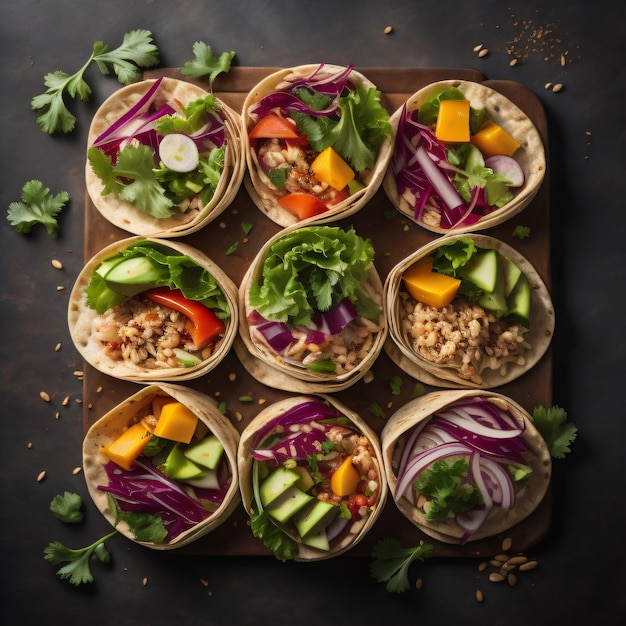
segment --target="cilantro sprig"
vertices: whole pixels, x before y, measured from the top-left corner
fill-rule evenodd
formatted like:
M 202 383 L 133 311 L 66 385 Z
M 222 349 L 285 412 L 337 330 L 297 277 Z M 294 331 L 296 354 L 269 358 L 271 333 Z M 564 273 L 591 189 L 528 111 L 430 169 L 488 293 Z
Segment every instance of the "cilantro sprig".
M 432 556 L 433 548 L 431 544 L 421 541 L 416 547 L 405 548 L 395 539 L 391 537 L 383 537 L 373 547 L 371 555 L 372 559 L 369 566 L 371 576 L 378 582 L 385 583 L 387 592 L 396 593 L 402 593 L 410 588 L 408 577 L 409 568 L 412 562 L 422 562 L 427 558 Z
M 570 444 L 574 442 L 577 436 L 577 427 L 572 423 L 567 421 L 567 412 L 562 408 L 556 405 L 549 408 L 541 406 L 535 407 L 533 411 L 532 418 L 533 423 L 546 442 L 551 455 L 554 459 L 561 459 L 565 457 L 567 453 L 571 452 Z
M 31 100 L 31 109 L 44 112 L 36 119 L 43 132 L 50 134 L 58 132 L 69 133 L 75 128 L 76 117 L 68 110 L 64 101 L 64 95 L 87 102 L 93 91 L 82 76 L 93 61 L 103 75 L 109 75 L 113 71 L 120 82 L 126 86 L 141 79 L 141 69 L 159 64 L 158 47 L 153 43 L 151 31 L 145 30 L 134 30 L 125 34 L 121 45 L 112 51 L 102 40 L 95 42 L 90 56 L 81 68 L 72 75 L 60 70 L 45 75 L 44 84 L 48 89 Z
M 205 43 L 199 41 L 194 43 L 192 49 L 195 59 L 186 62 L 180 72 L 185 76 L 196 78 L 200 78 L 208 76 L 210 88 L 212 89 L 212 85 L 216 77 L 221 73 L 225 73 L 230 70 L 231 62 L 235 55 L 235 51 L 225 52 L 214 58 L 211 47 Z
M 72 492 L 65 491 L 63 495 L 58 494 L 54 497 L 49 506 L 50 510 L 57 519 L 69 523 L 76 523 L 82 521 L 83 517 L 81 509 L 82 505 L 82 499 L 80 495 Z
M 35 180 L 30 180 L 23 185 L 21 197 L 21 202 L 11 202 L 7 212 L 7 220 L 16 231 L 22 233 L 29 233 L 32 227 L 37 224 L 43 224 L 51 237 L 56 237 L 58 233 L 57 215 L 69 200 L 69 195 L 66 191 L 62 191 L 56 195 L 52 194 L 49 188 L 45 187 L 41 181 Z

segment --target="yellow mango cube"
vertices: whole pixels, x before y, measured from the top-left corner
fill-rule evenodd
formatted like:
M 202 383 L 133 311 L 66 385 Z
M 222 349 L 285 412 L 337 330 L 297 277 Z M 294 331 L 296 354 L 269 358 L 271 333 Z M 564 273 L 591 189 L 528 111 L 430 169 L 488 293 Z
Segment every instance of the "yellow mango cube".
M 179 402 L 171 402 L 161 406 L 161 413 L 154 431 L 156 436 L 183 443 L 190 443 L 196 429 L 199 417 L 183 404 Z
M 343 189 L 347 185 L 355 178 L 355 173 L 351 168 L 332 147 L 328 147 L 318 155 L 311 165 L 312 170 L 318 179 L 339 191 Z
M 436 122 L 435 133 L 437 139 L 444 142 L 455 143 L 468 142 L 470 139 L 470 128 L 469 124 L 470 112 L 470 102 L 467 100 L 442 100 L 439 105 L 439 110 Z
M 503 128 L 491 121 L 487 121 L 479 131 L 472 136 L 470 140 L 481 152 L 485 158 L 498 155 L 512 156 L 521 145 L 506 131 Z
M 339 496 L 348 496 L 356 492 L 360 479 L 359 473 L 352 461 L 352 455 L 349 455 L 336 470 L 331 477 L 330 484 L 332 492 Z
M 416 300 L 434 308 L 441 308 L 449 304 L 455 297 L 462 280 L 432 271 L 432 259 L 429 255 L 416 262 L 404 272 L 402 277 L 404 285 L 409 294 Z
M 102 452 L 108 456 L 113 462 L 127 470 L 131 470 L 135 459 L 141 454 L 153 434 L 149 429 L 146 423 L 142 421 L 133 425 L 125 431 L 115 440 L 110 445 L 102 447 Z

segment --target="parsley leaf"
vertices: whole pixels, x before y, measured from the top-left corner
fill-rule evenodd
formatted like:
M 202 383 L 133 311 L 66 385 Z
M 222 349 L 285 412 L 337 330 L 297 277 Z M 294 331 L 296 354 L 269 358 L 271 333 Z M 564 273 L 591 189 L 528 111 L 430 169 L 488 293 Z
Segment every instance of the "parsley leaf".
M 369 406 L 367 410 L 374 415 L 382 419 L 386 419 L 387 417 L 384 411 L 378 402 L 374 402 Z
M 517 238 L 521 240 L 529 237 L 531 233 L 531 228 L 527 226 L 517 225 L 513 231 L 512 236 Z
M 372 559 L 370 563 L 370 574 L 376 581 L 386 583 L 386 591 L 400 593 L 409 589 L 408 572 L 410 564 L 414 561 L 423 562 L 425 558 L 432 556 L 432 545 L 421 541 L 418 546 L 411 548 L 403 548 L 397 540 L 391 537 L 383 537 L 374 546 L 371 553 Z
M 278 560 L 283 561 L 293 560 L 298 551 L 298 547 L 295 541 L 280 530 L 271 520 L 265 511 L 251 517 L 248 523 L 252 530 L 253 535 L 261 539 L 266 547 L 272 551 Z
M 534 408 L 532 416 L 532 420 L 535 426 L 544 439 L 553 458 L 560 459 L 564 458 L 566 454 L 571 451 L 570 444 L 575 441 L 577 434 L 577 429 L 574 424 L 566 422 L 567 418 L 567 412 L 562 408 L 556 405 L 550 408 L 539 406 Z
M 22 202 L 12 202 L 8 207 L 7 218 L 11 225 L 17 232 L 28 233 L 35 224 L 40 223 L 44 225 L 49 235 L 55 238 L 58 233 L 58 225 L 56 217 L 69 199 L 69 194 L 64 190 L 55 196 L 39 180 L 31 180 L 22 187 Z
M 389 385 L 391 389 L 392 395 L 400 395 L 403 385 L 403 381 L 401 377 L 395 374 L 389 381 Z
M 91 95 L 92 90 L 82 77 L 92 61 L 96 63 L 102 74 L 106 75 L 110 74 L 109 65 L 111 65 L 119 81 L 124 85 L 138 81 L 141 77 L 140 68 L 153 66 L 159 63 L 158 48 L 153 44 L 151 32 L 146 30 L 134 30 L 125 34 L 122 44 L 116 49 L 109 51 L 108 46 L 101 41 L 95 42 L 91 55 L 82 67 L 72 75 L 59 71 L 47 74 L 44 78 L 44 85 L 48 88 L 44 93 L 36 96 L 31 101 L 31 109 L 44 111 L 36 120 L 42 131 L 51 134 L 58 132 L 68 133 L 74 129 L 76 118 L 66 107 L 63 97 L 66 92 L 71 98 L 87 101 Z
M 219 74 L 230 70 L 231 62 L 235 55 L 235 51 L 224 52 L 217 58 L 214 57 L 210 46 L 202 42 L 195 42 L 192 48 L 195 58 L 191 61 L 186 61 L 181 71 L 183 75 L 196 78 L 203 77 L 208 75 L 211 89 L 212 83 Z
M 51 502 L 49 507 L 54 516 L 63 522 L 74 523 L 82 521 L 83 515 L 81 510 L 82 504 L 82 498 L 78 494 L 65 491 L 63 495 L 56 495 Z
M 115 530 L 86 547 L 79 549 L 74 549 L 68 548 L 58 541 L 51 542 L 44 550 L 44 558 L 51 563 L 57 565 L 65 564 L 57 570 L 57 574 L 63 579 L 69 579 L 70 584 L 77 585 L 93 582 L 93 577 L 90 570 L 90 560 L 93 554 L 103 563 L 108 563 L 111 557 L 105 545 L 105 541 L 119 532 Z

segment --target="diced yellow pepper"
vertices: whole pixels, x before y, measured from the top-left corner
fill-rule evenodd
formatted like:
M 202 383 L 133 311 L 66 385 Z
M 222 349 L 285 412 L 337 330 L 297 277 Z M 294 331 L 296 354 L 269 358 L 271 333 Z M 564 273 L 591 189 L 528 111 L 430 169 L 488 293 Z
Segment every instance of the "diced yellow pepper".
M 498 155 L 512 156 L 521 145 L 508 133 L 503 128 L 491 121 L 487 121 L 478 132 L 473 135 L 470 140 L 481 152 L 485 158 Z
M 172 397 L 166 396 L 156 395 L 152 400 L 151 407 L 153 416 L 158 420 L 161 414 L 162 407 L 166 404 L 176 401 Z
M 414 299 L 427 305 L 437 308 L 441 308 L 449 304 L 454 298 L 461 283 L 461 280 L 436 272 L 432 271 L 432 259 L 429 255 L 419 260 L 406 270 L 402 276 L 405 288 Z
M 154 435 L 174 441 L 185 443 L 189 443 L 194 435 L 198 421 L 198 416 L 183 404 L 179 402 L 170 402 L 162 406 L 160 415 L 156 426 L 154 430 Z
M 339 496 L 348 496 L 356 492 L 357 487 L 360 481 L 360 476 L 358 471 L 352 462 L 352 455 L 349 455 L 335 471 L 331 477 L 330 484 L 332 492 Z
M 311 169 L 319 179 L 337 190 L 341 190 L 356 177 L 354 172 L 351 168 L 332 147 L 328 147 L 318 155 L 311 165 Z
M 470 102 L 467 100 L 442 100 L 439 105 L 439 110 L 436 121 L 435 134 L 440 141 L 453 143 L 468 142 L 470 138 L 469 115 L 470 117 Z
M 102 452 L 118 465 L 128 470 L 132 469 L 134 460 L 141 454 L 153 434 L 146 423 L 142 420 L 129 428 L 110 444 L 102 448 Z

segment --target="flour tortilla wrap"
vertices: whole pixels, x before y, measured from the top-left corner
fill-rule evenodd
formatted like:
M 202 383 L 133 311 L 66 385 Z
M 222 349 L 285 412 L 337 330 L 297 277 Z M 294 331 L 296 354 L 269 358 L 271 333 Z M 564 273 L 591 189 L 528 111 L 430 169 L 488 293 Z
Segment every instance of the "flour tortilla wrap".
M 238 451 L 240 487 L 244 508 L 251 517 L 259 512 L 255 500 L 252 475 L 254 463 L 252 452 L 255 447 L 258 431 L 282 414 L 303 403 L 312 400 L 325 401 L 349 420 L 359 432 L 368 439 L 373 449 L 375 465 L 379 476 L 379 494 L 376 503 L 371 507 L 365 522 L 356 533 L 344 538 L 329 551 L 314 548 L 303 544 L 297 534 L 293 538 L 298 542 L 298 551 L 294 561 L 313 561 L 333 558 L 349 550 L 365 537 L 378 518 L 383 509 L 388 494 L 388 486 L 384 478 L 383 460 L 377 435 L 360 416 L 332 396 L 320 394 L 314 395 L 299 395 L 284 399 L 264 408 L 246 427 L 241 434 Z
M 226 147 L 224 168 L 213 197 L 205 206 L 175 214 L 168 218 L 157 218 L 110 193 L 103 195 L 104 185 L 87 160 L 85 172 L 87 192 L 96 208 L 109 222 L 122 229 L 136 235 L 155 236 L 161 238 L 184 236 L 198 230 L 216 218 L 230 205 L 240 188 L 245 172 L 245 160 L 241 132 L 241 119 L 238 113 L 216 97 L 226 127 Z M 139 82 L 122 88 L 107 98 L 95 114 L 88 133 L 88 147 L 119 118 L 138 102 L 156 81 L 152 79 Z M 155 102 L 156 107 L 163 103 L 177 100 L 185 105 L 208 94 L 205 90 L 188 82 L 167 77 L 162 79 Z
M 299 224 L 288 228 L 277 234 L 264 245 L 246 271 L 239 288 L 239 334 L 234 347 L 243 365 L 257 380 L 271 387 L 302 393 L 331 392 L 342 390 L 352 385 L 364 376 L 371 367 L 383 348 L 387 334 L 387 327 L 384 312 L 379 315 L 377 331 L 372 333 L 372 341 L 366 354 L 354 369 L 338 373 L 314 372 L 283 356 L 271 348 L 267 343 L 260 340 L 257 333 L 253 332 L 248 317 L 254 310 L 249 301 L 250 286 L 262 280 L 264 259 L 272 245 L 281 238 L 303 227 Z M 373 263 L 368 270 L 368 292 L 383 304 L 383 283 Z
M 158 550 L 169 550 L 184 546 L 209 533 L 225 522 L 241 502 L 239 487 L 237 459 L 237 450 L 239 439 L 239 433 L 229 420 L 221 413 L 212 399 L 195 390 L 177 385 L 161 383 L 145 386 L 96 421 L 89 429 L 83 441 L 83 465 L 85 478 L 89 493 L 97 507 L 106 519 L 123 535 L 141 545 Z M 148 408 L 155 396 L 168 396 L 183 404 L 199 417 L 203 436 L 207 429 L 218 438 L 223 445 L 231 476 L 231 480 L 223 500 L 217 509 L 208 517 L 193 527 L 180 534 L 169 542 L 157 543 L 137 540 L 125 521 L 121 521 L 115 526 L 115 518 L 108 504 L 107 492 L 97 488 L 101 485 L 108 485 L 109 481 L 104 465 L 109 462 L 109 457 L 101 451 L 102 447 L 111 443 L 129 427 L 139 421 L 138 416 Z
M 541 503 L 549 487 L 552 469 L 551 456 L 544 440 L 534 426 L 530 415 L 517 403 L 504 395 L 489 391 L 469 390 L 447 390 L 433 392 L 412 400 L 389 417 L 381 433 L 381 445 L 390 495 L 395 493 L 398 481 L 397 468 L 403 444 L 407 434 L 427 420 L 435 413 L 456 402 L 479 396 L 488 399 L 501 408 L 505 408 L 524 429 L 521 437 L 529 450 L 522 453 L 525 463 L 533 470 L 521 485 L 515 487 L 515 504 L 509 509 L 495 505 L 478 529 L 467 538 L 467 533 L 454 518 L 441 522 L 432 522 L 426 519 L 424 512 L 403 495 L 394 501 L 398 509 L 421 531 L 437 540 L 447 543 L 459 543 L 481 539 L 503 533 L 530 515 Z
M 433 240 L 399 263 L 389 272 L 385 284 L 385 308 L 389 326 L 389 335 L 384 347 L 386 352 L 394 362 L 406 372 L 426 384 L 448 388 L 468 388 L 490 389 L 511 382 L 532 368 L 543 356 L 549 348 L 555 328 L 555 314 L 549 291 L 539 274 L 527 259 L 516 250 L 502 241 L 486 235 L 465 233 Z M 473 240 L 477 248 L 494 249 L 514 263 L 526 276 L 530 284 L 531 298 L 530 328 L 523 336 L 526 344 L 530 345 L 523 354 L 523 364 L 512 360 L 502 364 L 502 368 L 492 369 L 485 365 L 477 378 L 469 379 L 460 375 L 456 363 L 436 363 L 419 354 L 413 347 L 401 317 L 400 293 L 403 289 L 402 273 L 418 260 L 432 253 L 436 248 L 462 238 L 469 238 Z
M 381 185 L 392 150 L 392 142 L 390 138 L 385 138 L 379 148 L 376 160 L 372 169 L 363 174 L 365 186 L 320 215 L 301 220 L 291 213 L 278 205 L 278 200 L 284 193 L 271 184 L 268 177 L 260 167 L 251 146 L 248 135 L 258 120 L 250 112 L 250 108 L 262 98 L 287 86 L 289 80 L 298 77 L 308 77 L 320 66 L 316 64 L 311 64 L 282 69 L 269 75 L 252 88 L 245 100 L 242 109 L 242 134 L 248 174 L 243 182 L 251 198 L 257 207 L 274 222 L 284 227 L 312 222 L 317 222 L 320 218 L 326 221 L 330 218 L 336 220 L 352 215 L 362 208 L 372 197 Z M 355 85 L 361 85 L 366 88 L 376 88 L 374 84 L 357 70 L 351 70 L 348 81 Z M 324 69 L 316 77 L 343 71 L 347 68 L 324 63 Z
M 500 208 L 482 217 L 474 224 L 456 226 L 448 229 L 416 219 L 413 208 L 399 193 L 393 171 L 393 154 L 382 184 L 386 194 L 396 209 L 427 230 L 442 234 L 453 234 L 482 230 L 498 225 L 519 213 L 531 202 L 537 193 L 544 179 L 546 170 L 546 160 L 544 147 L 540 134 L 530 118 L 516 105 L 503 95 L 487 86 L 476 82 L 457 80 L 446 80 L 431 84 L 419 90 L 406 101 L 407 112 L 416 110 L 436 93 L 448 87 L 460 89 L 474 109 L 485 109 L 490 120 L 500 126 L 521 145 L 513 155 L 523 170 L 525 179 L 521 189 L 512 189 L 515 193 L 513 199 Z M 395 138 L 402 111 L 401 106 L 390 118 Z
M 225 272 L 213 261 L 203 253 L 190 245 L 177 241 L 152 238 L 143 238 L 137 236 L 118 241 L 106 247 L 89 260 L 79 275 L 70 294 L 68 313 L 68 323 L 70 334 L 76 348 L 85 360 L 96 369 L 112 377 L 143 383 L 158 381 L 178 382 L 199 377 L 209 372 L 221 362 L 230 350 L 237 334 L 238 322 L 237 288 Z M 162 246 L 171 254 L 181 254 L 187 256 L 213 276 L 223 292 L 230 310 L 230 317 L 224 321 L 226 328 L 223 336 L 216 346 L 213 352 L 198 364 L 193 366 L 152 369 L 137 365 L 128 361 L 113 360 L 105 354 L 102 343 L 94 338 L 92 329 L 94 323 L 100 316 L 96 311 L 87 306 L 85 290 L 89 283 L 94 272 L 101 262 L 125 249 L 132 244 L 144 241 Z

